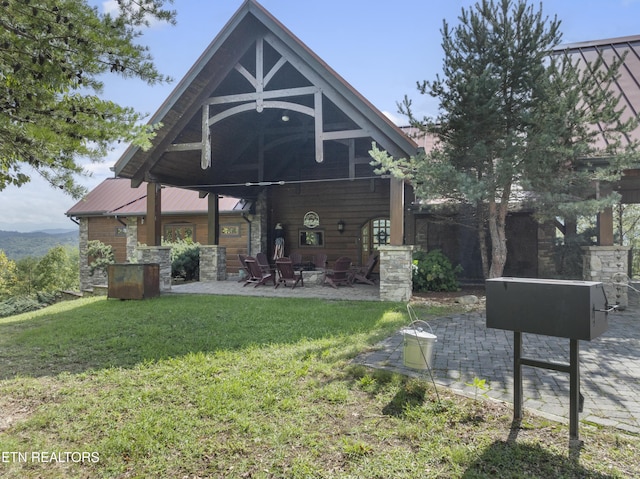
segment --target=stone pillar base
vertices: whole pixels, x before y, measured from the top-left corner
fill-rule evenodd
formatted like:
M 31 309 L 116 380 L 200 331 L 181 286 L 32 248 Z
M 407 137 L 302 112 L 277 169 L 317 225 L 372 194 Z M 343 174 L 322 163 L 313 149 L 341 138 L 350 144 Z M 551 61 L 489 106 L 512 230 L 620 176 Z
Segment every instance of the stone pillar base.
M 628 307 L 628 285 L 629 281 L 628 270 L 628 256 L 630 247 L 624 246 L 589 246 L 582 248 L 583 252 L 583 279 L 586 281 L 595 281 L 602 282 L 609 305 L 618 305 L 622 308 Z
M 380 256 L 380 300 L 387 301 L 406 302 L 411 299 L 412 291 L 412 258 L 413 246 L 409 245 L 397 246 L 386 245 L 379 248 Z
M 137 249 L 137 258 L 139 263 L 155 263 L 159 264 L 159 286 L 160 292 L 169 292 L 171 289 L 171 247 L 167 246 L 139 246 Z
M 226 264 L 226 247 L 217 245 L 201 245 L 200 248 L 199 273 L 201 282 L 210 281 L 223 281 L 227 279 Z

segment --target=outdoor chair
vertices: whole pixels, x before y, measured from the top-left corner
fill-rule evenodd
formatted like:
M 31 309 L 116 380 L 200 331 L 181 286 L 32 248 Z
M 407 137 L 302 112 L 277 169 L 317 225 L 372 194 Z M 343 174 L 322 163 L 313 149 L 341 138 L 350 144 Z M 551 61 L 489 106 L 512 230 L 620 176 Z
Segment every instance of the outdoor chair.
M 242 270 L 244 270 L 245 274 L 245 276 L 240 275 L 238 282 L 240 282 L 244 281 L 251 276 L 251 274 L 246 264 L 245 265 L 245 260 L 248 256 L 243 254 L 238 254 L 238 259 L 240 263 Z
M 323 253 L 319 254 L 314 255 L 313 262 L 314 265 L 316 270 L 325 270 L 327 267 L 327 255 Z
M 275 267 L 271 266 L 268 260 L 268 258 L 266 254 L 262 252 L 258 252 L 260 253 L 257 253 L 255 258 L 258 264 L 263 271 L 267 273 L 275 273 Z
M 280 284 L 284 284 L 285 287 L 291 285 L 293 290 L 299 282 L 301 286 L 304 286 L 302 271 L 296 272 L 293 267 L 293 264 L 290 258 L 283 257 L 276 260 L 276 267 L 279 273 L 279 276 L 275 286 L 276 289 Z
M 377 253 L 369 256 L 367 263 L 363 266 L 352 269 L 350 279 L 352 284 L 358 282 L 365 283 L 371 285 L 375 285 L 375 282 L 372 276 L 373 271 L 378 262 L 379 257 Z
M 335 261 L 333 269 L 325 271 L 323 282 L 323 284 L 327 284 L 337 289 L 339 285 L 346 285 L 352 287 L 351 280 L 351 259 L 347 257 L 340 257 Z
M 272 273 L 263 271 L 259 264 L 257 262 L 255 258 L 250 257 L 246 257 L 245 262 L 248 268 L 250 273 L 243 286 L 243 287 L 249 284 L 254 284 L 254 288 L 260 285 L 264 285 L 267 281 L 271 280 L 275 287 L 275 275 Z
M 294 252 L 289 255 L 289 257 L 295 270 L 299 271 L 303 269 L 302 259 L 302 255 L 298 252 Z

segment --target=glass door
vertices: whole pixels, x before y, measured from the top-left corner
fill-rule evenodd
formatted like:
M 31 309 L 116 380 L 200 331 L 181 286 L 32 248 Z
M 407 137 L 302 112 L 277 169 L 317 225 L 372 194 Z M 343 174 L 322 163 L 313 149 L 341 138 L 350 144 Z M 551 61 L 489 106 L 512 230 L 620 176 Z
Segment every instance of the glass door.
M 376 218 L 367 222 L 361 229 L 361 264 L 366 264 L 370 255 L 376 251 L 380 246 L 390 244 L 390 227 L 391 229 L 390 219 L 386 218 Z

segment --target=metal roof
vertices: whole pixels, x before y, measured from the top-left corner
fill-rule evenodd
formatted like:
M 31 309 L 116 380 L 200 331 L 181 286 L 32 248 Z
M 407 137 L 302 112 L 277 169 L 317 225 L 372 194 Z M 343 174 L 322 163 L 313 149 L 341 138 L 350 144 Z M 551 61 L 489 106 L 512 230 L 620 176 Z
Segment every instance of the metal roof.
M 613 61 L 619 60 L 624 57 L 624 61 L 619 70 L 619 76 L 612 86 L 614 92 L 620 99 L 619 108 L 625 108 L 621 120 L 628 120 L 630 116 L 640 120 L 640 35 L 636 35 L 610 39 L 596 40 L 560 45 L 553 51 L 558 54 L 566 54 L 576 61 L 580 60 L 582 67 L 588 62 L 594 62 L 600 54 L 603 60 L 603 68 L 611 65 Z M 428 152 L 433 149 L 437 141 L 435 135 L 422 133 L 417 128 L 408 126 L 402 128 L 404 132 L 415 140 L 419 146 Z M 640 141 L 640 124 L 628 136 L 629 140 Z
M 632 117 L 638 119 L 640 112 L 640 35 L 574 43 L 562 45 L 556 48 L 554 52 L 569 55 L 574 61 L 579 61 L 578 66 L 582 66 L 595 61 L 600 57 L 603 62 L 603 68 L 608 68 L 615 62 L 625 58 L 619 69 L 619 76 L 611 86 L 615 95 L 620 98 L 619 108 L 624 108 L 621 120 L 625 121 Z M 630 141 L 640 141 L 640 125 L 629 136 Z
M 129 180 L 122 178 L 110 178 L 105 180 L 92 190 L 86 196 L 67 211 L 66 215 L 71 217 L 88 216 L 146 216 L 147 183 L 144 183 L 133 189 Z M 163 215 L 174 214 L 178 215 L 207 214 L 208 208 L 208 198 L 200 198 L 198 192 L 174 187 L 163 187 L 161 204 Z M 220 213 L 236 211 L 240 206 L 239 199 L 230 197 L 219 197 L 219 209 Z

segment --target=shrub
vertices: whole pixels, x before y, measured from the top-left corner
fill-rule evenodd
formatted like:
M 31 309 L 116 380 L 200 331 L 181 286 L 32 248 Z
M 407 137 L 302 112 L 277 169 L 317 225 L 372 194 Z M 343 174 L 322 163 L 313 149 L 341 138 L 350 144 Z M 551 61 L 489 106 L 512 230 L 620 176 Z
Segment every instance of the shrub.
M 14 296 L 4 301 L 0 301 L 0 318 L 7 317 L 27 312 L 34 311 L 55 303 L 59 299 L 59 295 L 56 293 L 50 293 L 40 292 L 40 293 L 29 295 Z
M 200 247 L 199 243 L 195 243 L 189 239 L 172 242 L 162 242 L 171 248 L 172 278 L 180 277 L 187 281 L 198 280 L 199 274 Z
M 93 276 L 96 271 L 106 273 L 107 265 L 115 263 L 115 258 L 112 246 L 104 243 L 98 240 L 88 241 L 88 248 L 87 253 L 91 261 L 89 263 L 90 275 Z
M 413 290 L 417 292 L 426 291 L 455 291 L 459 289 L 459 285 L 457 277 L 462 271 L 462 267 L 458 265 L 454 267 L 448 258 L 439 250 L 433 250 L 427 253 L 423 251 L 416 251 L 413 256 L 413 271 L 412 275 L 413 285 Z

